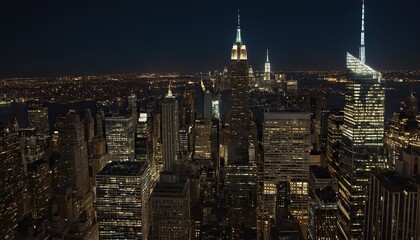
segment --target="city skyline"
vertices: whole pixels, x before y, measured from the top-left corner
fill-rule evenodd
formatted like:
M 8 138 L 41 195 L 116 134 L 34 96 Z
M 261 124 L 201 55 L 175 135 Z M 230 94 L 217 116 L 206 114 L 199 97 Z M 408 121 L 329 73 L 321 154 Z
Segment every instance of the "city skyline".
M 29 15 L 11 23 L 0 43 L 0 161 L 0 226 L 0 239 L 69 239 L 76 240 L 119 239 L 259 240 L 284 239 L 309 240 L 323 239 L 358 240 L 385 239 L 420 239 L 420 123 L 419 102 L 420 70 L 381 71 L 376 63 L 417 64 L 416 47 L 405 44 L 408 28 L 398 28 L 403 34 L 390 34 L 388 38 L 379 38 L 384 29 L 388 31 L 400 26 L 377 21 L 387 11 L 369 12 L 391 3 L 377 0 L 357 0 L 357 8 L 350 7 L 350 1 L 326 1 L 321 4 L 310 0 L 255 3 L 248 1 L 167 3 L 160 1 L 151 3 L 124 4 L 124 12 L 118 5 L 107 3 L 41 3 L 30 9 L 20 8 Z M 8 35 L 15 24 L 26 26 L 28 18 L 37 17 L 29 24 L 31 37 Z M 24 75 L 32 70 L 45 72 L 39 77 L 2 77 L 4 69 Z M 271 18 L 291 24 L 283 31 L 272 26 Z M 286 67 L 303 67 L 309 65 L 314 71 L 292 71 Z M 233 25 L 225 14 L 235 8 L 236 18 Z M 1 63 L 11 55 L 1 55 L 4 49 L 14 54 L 7 65 Z M 346 67 L 338 71 L 321 69 L 340 65 L 344 62 Z M 79 73 L 54 76 L 57 72 L 74 70 Z M 148 69 L 124 73 L 120 69 Z M 283 5 L 285 13 L 272 14 Z M 351 21 L 357 31 L 340 20 Z M 224 22 L 215 35 L 214 26 Z M 407 62 L 399 60 L 395 53 L 401 54 Z M 100 73 L 82 73 L 100 68 Z M 215 18 L 205 18 L 211 10 Z M 24 56 L 29 56 L 24 62 L 16 61 Z M 265 33 L 271 36 L 270 41 L 264 40 Z M 145 24 L 132 23 L 142 18 Z M 191 70 L 202 67 L 204 61 L 206 70 Z M 289 29 L 299 37 L 286 34 Z M 229 27 L 229 35 L 223 32 L 224 27 Z M 417 32 L 409 40 L 416 41 Z M 145 11 L 135 12 L 141 6 Z M 395 14 L 387 18 L 401 17 Z M 342 53 L 334 55 L 338 48 Z
M 250 47 L 250 63 L 256 71 L 263 70 L 266 56 L 266 48 L 270 49 L 270 59 L 273 71 L 308 70 L 345 70 L 344 62 L 337 60 L 343 58 L 346 50 L 354 54 L 358 52 L 356 43 L 360 29 L 360 1 L 335 1 L 316 2 L 304 0 L 299 2 L 285 1 L 266 1 L 259 3 L 244 1 L 239 4 L 234 1 L 225 3 L 220 1 L 204 2 L 194 2 L 186 1 L 181 4 L 159 1 L 155 3 L 139 3 L 129 2 L 119 5 L 106 2 L 101 4 L 77 2 L 73 4 L 43 3 L 22 5 L 10 2 L 4 3 L 2 9 L 9 9 L 3 16 L 2 27 L 5 36 L 0 41 L 0 77 L 73 75 L 142 72 L 194 72 L 221 69 L 229 64 L 225 57 L 221 60 L 220 56 L 226 56 L 226 43 L 234 41 L 235 37 L 231 30 L 236 25 L 235 14 L 239 7 L 242 15 L 243 35 Z M 366 41 L 368 62 L 377 69 L 415 69 L 420 61 L 416 43 L 420 40 L 420 35 L 414 30 L 420 19 L 415 10 L 419 8 L 419 3 L 407 0 L 398 4 L 388 1 L 370 0 L 366 2 L 367 22 L 366 26 L 367 32 Z

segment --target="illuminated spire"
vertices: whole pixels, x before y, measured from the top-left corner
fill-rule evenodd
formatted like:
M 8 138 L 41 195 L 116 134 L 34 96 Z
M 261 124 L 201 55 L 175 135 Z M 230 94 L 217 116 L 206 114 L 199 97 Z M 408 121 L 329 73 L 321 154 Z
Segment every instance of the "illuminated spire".
M 267 51 L 266 62 L 269 63 L 269 52 L 267 48 Z
M 236 41 L 237 43 L 241 43 L 241 37 L 240 22 L 240 12 L 238 9 L 238 19 L 237 32 Z
M 168 92 L 166 96 L 166 98 L 173 98 L 173 95 L 171 89 L 171 83 L 169 83 Z
M 362 17 L 361 34 L 361 44 L 359 50 L 359 57 L 362 63 L 364 63 L 366 62 L 365 51 L 365 36 L 364 19 L 365 9 L 364 0 L 362 0 Z
M 264 76 L 264 80 L 268 81 L 269 80 L 271 79 L 271 65 L 269 61 L 269 53 L 267 48 L 266 62 L 265 65 Z
M 201 87 L 203 92 L 206 92 L 206 89 L 203 81 L 201 78 Z

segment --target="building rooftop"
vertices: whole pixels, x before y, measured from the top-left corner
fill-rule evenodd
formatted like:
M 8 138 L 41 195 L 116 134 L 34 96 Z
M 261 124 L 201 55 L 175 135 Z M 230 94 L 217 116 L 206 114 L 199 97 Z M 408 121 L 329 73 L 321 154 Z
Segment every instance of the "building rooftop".
M 136 162 L 132 162 L 128 161 L 126 162 L 112 162 L 107 164 L 97 175 L 119 176 L 132 176 L 141 175 L 145 170 L 147 166 L 147 163 L 143 161 Z
M 292 120 L 290 119 L 297 120 L 310 120 L 310 113 L 306 112 L 302 112 L 297 110 L 295 111 L 291 111 L 290 109 L 286 111 L 269 112 L 265 112 L 264 115 L 264 120 Z
M 322 201 L 324 203 L 336 203 L 337 201 L 335 196 L 335 192 L 333 188 L 330 186 L 320 189 L 317 189 L 316 192 L 318 199 Z
M 105 118 L 105 122 L 109 122 L 116 121 L 120 122 L 123 121 L 132 121 L 133 118 L 136 118 L 136 115 L 134 114 L 130 114 L 126 113 L 128 114 L 115 114 L 110 116 L 106 116 Z
M 318 179 L 322 178 L 327 179 L 331 179 L 331 175 L 328 172 L 326 168 L 319 166 L 315 165 L 311 165 L 310 168 L 310 172 Z
M 154 197 L 184 197 L 187 193 L 188 190 L 189 192 L 189 186 L 188 181 L 176 181 L 173 179 L 169 181 L 168 179 L 162 179 L 161 177 L 161 181 L 157 183 L 156 184 L 154 188 L 151 196 Z
M 273 224 L 270 230 L 270 234 L 272 237 L 272 239 L 294 239 L 298 240 L 303 239 L 302 229 L 301 228 L 298 221 L 294 220 L 292 216 L 289 214 L 282 214 L 277 216 L 277 223 Z
M 380 181 L 382 186 L 391 192 L 403 192 L 401 191 L 413 192 L 417 191 L 416 187 L 414 182 L 409 179 L 404 178 L 398 175 L 397 172 L 393 171 L 386 170 L 380 169 L 376 169 L 373 173 L 376 178 Z

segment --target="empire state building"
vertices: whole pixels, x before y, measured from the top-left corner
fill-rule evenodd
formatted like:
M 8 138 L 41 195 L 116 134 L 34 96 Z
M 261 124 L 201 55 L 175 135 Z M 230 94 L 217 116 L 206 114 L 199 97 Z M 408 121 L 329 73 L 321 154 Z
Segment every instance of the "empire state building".
M 238 11 L 238 21 L 236 39 L 231 51 L 230 82 L 230 91 L 231 93 L 230 98 L 231 108 L 227 119 L 228 135 L 228 163 L 238 163 L 245 164 L 249 162 L 249 142 L 250 124 L 249 101 L 249 67 L 247 57 L 247 51 L 246 46 L 241 39 L 240 17 Z
M 255 123 L 250 119 L 249 102 L 249 77 L 246 45 L 242 42 L 239 15 L 238 16 L 238 21 L 236 41 L 233 45 L 231 53 L 230 82 L 230 101 L 231 105 L 230 112 L 227 118 L 226 126 L 226 132 L 224 157 L 227 161 L 225 166 L 224 187 L 229 217 L 228 225 L 231 227 L 231 235 L 230 239 L 243 239 L 240 232 L 244 229 L 256 229 L 256 196 L 257 188 L 256 184 L 257 176 L 257 168 L 256 163 L 258 151 L 258 143 Z
M 229 121 L 230 129 L 230 135 L 236 137 L 244 131 L 248 131 L 249 127 L 249 81 L 247 53 L 246 45 L 242 42 L 241 37 L 240 21 L 240 17 L 238 14 L 238 23 L 237 30 L 236 41 L 233 45 L 231 53 L 231 66 L 230 70 L 231 82 L 231 108 Z

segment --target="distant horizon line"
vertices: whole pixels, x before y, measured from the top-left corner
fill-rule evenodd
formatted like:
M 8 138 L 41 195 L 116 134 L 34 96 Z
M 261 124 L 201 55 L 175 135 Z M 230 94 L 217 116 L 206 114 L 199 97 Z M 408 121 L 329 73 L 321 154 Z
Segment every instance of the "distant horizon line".
M 142 75 L 147 74 L 154 75 L 152 74 L 165 75 L 173 74 L 184 75 L 195 75 L 199 76 L 203 74 L 203 76 L 210 76 L 206 73 L 215 71 L 224 72 L 219 70 L 211 70 L 207 71 L 187 71 L 183 72 L 179 71 L 157 72 L 128 72 L 112 73 L 82 74 L 59 74 L 49 75 L 15 76 L 0 76 L 0 80 L 15 79 L 53 78 L 59 78 L 74 77 L 72 78 L 81 77 L 88 77 L 111 76 L 136 75 Z M 338 69 L 330 70 L 326 70 L 320 69 L 318 70 L 293 70 L 275 71 L 271 71 L 272 74 L 279 73 L 295 73 L 316 72 L 340 72 L 344 73 L 348 70 L 336 70 Z M 416 71 L 420 71 L 420 67 L 419 69 L 382 69 L 376 71 L 383 72 L 403 72 Z M 264 73 L 264 70 L 254 70 L 254 73 Z

